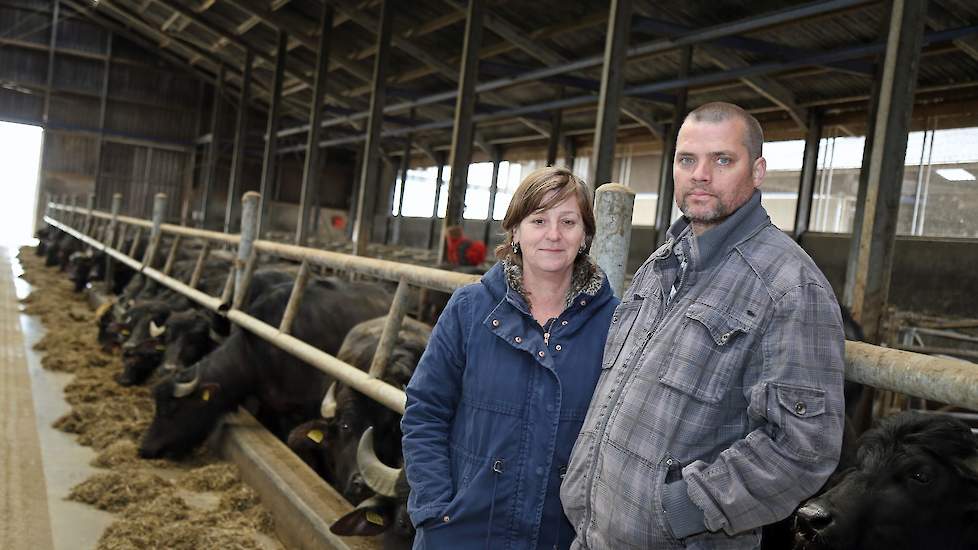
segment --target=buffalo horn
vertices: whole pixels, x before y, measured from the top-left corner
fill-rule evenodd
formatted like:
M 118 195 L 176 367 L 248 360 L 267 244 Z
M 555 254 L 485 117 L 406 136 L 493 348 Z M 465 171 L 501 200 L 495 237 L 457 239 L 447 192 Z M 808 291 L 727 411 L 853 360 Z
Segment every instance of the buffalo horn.
M 223 343 L 226 339 L 226 337 L 218 333 L 211 327 L 209 330 L 209 338 L 214 342 L 218 344 Z
M 321 404 L 321 417 L 327 419 L 335 417 L 337 406 L 335 394 L 336 390 L 336 382 L 334 381 L 329 387 Z
M 369 427 L 361 436 L 357 452 L 357 462 L 359 470 L 369 488 L 379 495 L 396 498 L 397 494 L 395 489 L 397 480 L 401 473 L 401 469 L 389 467 L 381 462 L 374 451 L 373 434 L 373 428 Z
M 158 338 L 163 335 L 166 331 L 166 325 L 160 326 L 156 325 L 155 321 L 150 320 L 149 333 L 152 339 Z
M 199 371 L 196 366 L 191 368 L 194 374 L 192 380 L 185 382 L 180 381 L 181 373 L 177 375 L 174 381 L 173 397 L 178 398 L 182 398 L 192 394 L 196 389 L 199 384 L 200 379 L 199 375 Z

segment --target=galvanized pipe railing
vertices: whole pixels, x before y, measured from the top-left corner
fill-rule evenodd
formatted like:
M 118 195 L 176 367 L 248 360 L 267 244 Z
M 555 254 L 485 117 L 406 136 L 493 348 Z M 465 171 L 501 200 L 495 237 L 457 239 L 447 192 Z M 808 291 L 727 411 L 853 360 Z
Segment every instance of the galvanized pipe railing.
M 127 255 L 110 244 L 104 243 L 56 219 L 55 212 L 62 212 L 71 217 L 77 213 L 77 207 L 49 203 L 45 221 L 52 225 L 162 284 L 185 295 L 200 305 L 225 316 L 233 322 L 399 413 L 403 413 L 405 398 L 403 391 L 387 384 L 379 379 L 389 358 L 407 306 L 408 283 L 450 293 L 460 286 L 477 281 L 479 277 L 386 261 L 357 257 L 264 241 L 255 241 L 253 227 L 258 209 L 252 207 L 259 196 L 255 193 L 247 193 L 243 199 L 242 234 L 235 236 L 161 223 L 165 208 L 165 197 L 158 197 L 153 222 L 115 215 L 116 223 L 137 227 L 135 240 Z M 400 282 L 370 372 L 364 372 L 290 335 L 292 323 L 300 305 L 303 289 L 307 282 L 312 264 Z M 256 266 L 259 251 L 302 263 L 280 326 L 276 328 L 246 314 L 240 308 Z M 173 245 L 162 272 L 152 267 L 151 260 L 163 234 L 173 234 L 177 240 L 184 236 L 203 239 L 204 243 L 188 285 L 169 275 L 177 244 Z M 238 244 L 238 258 L 220 297 L 213 297 L 196 289 L 210 248 L 211 241 Z M 144 227 L 151 230 L 151 243 L 144 256 L 145 263 L 134 259 L 137 244 Z M 91 215 L 112 220 L 112 216 L 95 210 Z M 223 312 L 230 300 L 232 309 Z
M 978 411 L 978 365 L 969 363 L 850 341 L 846 343 L 846 378 L 863 384 Z M 242 312 L 237 304 L 229 311 L 223 312 L 222 304 L 227 302 L 228 286 L 222 298 L 212 297 L 147 265 L 143 270 L 144 275 L 181 293 L 203 306 L 223 314 L 233 322 L 395 411 L 403 413 L 405 397 L 403 392 L 288 334 L 289 325 L 283 326 L 284 332 Z M 407 283 L 448 292 L 475 281 L 478 277 L 423 267 L 257 240 L 245 263 L 253 265 L 259 251 L 299 262 L 318 265 L 338 270 L 353 271 L 374 277 Z M 134 269 L 140 269 L 141 262 L 78 231 L 54 218 L 54 212 L 72 212 L 72 208 L 50 203 L 45 221 Z M 221 242 L 239 241 L 239 236 L 224 235 Z M 138 228 L 153 225 L 139 219 Z M 167 224 L 161 224 L 163 232 L 169 233 Z M 244 275 L 252 270 L 243 265 Z M 207 240 L 208 235 L 193 235 Z M 298 303 L 291 309 L 298 310 Z

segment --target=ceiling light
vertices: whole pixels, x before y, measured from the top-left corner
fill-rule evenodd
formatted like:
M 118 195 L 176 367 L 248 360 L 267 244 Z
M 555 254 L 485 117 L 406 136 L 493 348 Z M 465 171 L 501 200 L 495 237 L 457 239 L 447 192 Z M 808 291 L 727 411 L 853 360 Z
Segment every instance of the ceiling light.
M 975 175 L 963 169 L 957 168 L 951 169 L 940 169 L 936 170 L 937 174 L 948 181 L 975 181 L 976 179 Z

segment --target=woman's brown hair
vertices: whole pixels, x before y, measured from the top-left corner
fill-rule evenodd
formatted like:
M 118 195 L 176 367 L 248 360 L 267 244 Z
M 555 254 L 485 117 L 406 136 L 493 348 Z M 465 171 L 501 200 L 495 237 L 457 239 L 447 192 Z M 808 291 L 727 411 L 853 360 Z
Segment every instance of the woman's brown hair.
M 501 260 L 508 260 L 512 263 L 522 265 L 521 254 L 514 254 L 512 247 L 514 231 L 525 218 L 536 212 L 546 210 L 559 204 L 572 195 L 576 197 L 579 206 L 585 233 L 584 253 L 588 253 L 596 228 L 593 210 L 593 194 L 585 182 L 566 167 L 545 167 L 533 171 L 524 178 L 514 193 L 502 223 L 502 228 L 505 233 L 505 240 L 495 248 L 496 257 Z M 556 192 L 547 200 L 547 195 L 552 192 Z

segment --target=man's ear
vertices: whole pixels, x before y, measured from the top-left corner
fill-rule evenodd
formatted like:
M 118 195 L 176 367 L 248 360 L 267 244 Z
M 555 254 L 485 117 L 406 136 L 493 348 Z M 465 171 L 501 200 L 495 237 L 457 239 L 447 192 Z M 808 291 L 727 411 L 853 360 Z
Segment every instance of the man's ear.
M 754 188 L 758 188 L 763 181 L 766 175 L 766 159 L 763 157 L 759 157 L 754 161 L 752 169 L 752 181 Z

